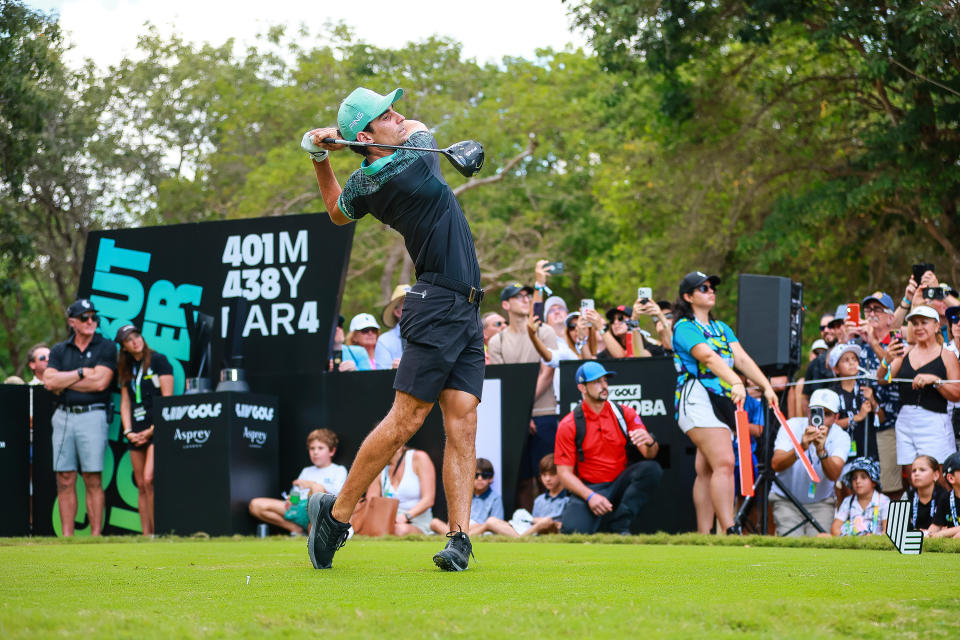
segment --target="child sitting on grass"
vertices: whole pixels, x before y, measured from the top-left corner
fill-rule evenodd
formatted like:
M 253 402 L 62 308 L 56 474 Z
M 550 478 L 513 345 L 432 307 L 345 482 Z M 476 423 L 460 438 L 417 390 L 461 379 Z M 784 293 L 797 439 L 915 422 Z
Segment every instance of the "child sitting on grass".
M 492 463 L 484 458 L 477 458 L 474 486 L 474 494 L 471 505 L 469 530 L 468 535 L 473 536 L 488 532 L 493 532 L 487 525 L 488 520 L 492 518 L 503 523 L 504 510 L 501 496 L 492 489 L 494 470 Z M 431 529 L 438 534 L 447 534 L 448 524 L 434 517 L 431 523 Z
M 292 535 L 302 535 L 309 526 L 307 503 L 309 495 L 313 493 L 324 493 L 337 494 L 341 490 L 347 475 L 347 469 L 341 465 L 331 463 L 339 441 L 337 434 L 326 428 L 312 430 L 307 437 L 308 454 L 312 465 L 304 468 L 294 482 L 290 497 L 284 500 L 265 497 L 256 498 L 251 501 L 248 508 L 251 515 L 262 521 L 287 530 Z
M 936 512 L 929 530 L 931 537 L 941 537 L 960 538 L 960 518 L 958 514 L 960 502 L 960 452 L 955 452 L 946 458 L 942 467 L 944 475 L 951 490 L 944 493 L 935 505 Z
M 541 459 L 539 465 L 540 479 L 547 491 L 539 495 L 535 500 L 532 514 L 524 509 L 516 509 L 510 522 L 491 516 L 482 525 L 476 528 L 481 531 L 512 537 L 539 535 L 543 533 L 559 533 L 563 511 L 569 498 L 568 492 L 563 488 L 558 475 L 552 452 Z
M 843 482 L 853 490 L 853 494 L 844 498 L 837 509 L 831 531 L 832 536 L 850 536 L 879 535 L 884 533 L 890 499 L 880 492 L 880 471 L 879 464 L 871 458 L 859 457 L 849 463 L 843 477 Z
M 918 530 L 928 535 L 930 526 L 937 509 L 937 504 L 947 492 L 939 483 L 940 477 L 940 466 L 936 459 L 927 455 L 920 455 L 912 462 L 910 479 L 911 485 L 904 493 L 901 499 L 906 500 L 911 503 L 910 530 Z

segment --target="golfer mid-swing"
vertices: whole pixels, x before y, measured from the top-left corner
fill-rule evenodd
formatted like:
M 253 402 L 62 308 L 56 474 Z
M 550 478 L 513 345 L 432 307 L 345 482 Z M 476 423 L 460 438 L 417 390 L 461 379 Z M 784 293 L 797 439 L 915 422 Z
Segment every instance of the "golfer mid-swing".
M 345 147 L 321 142 L 325 138 L 394 145 L 436 147 L 436 142 L 423 123 L 404 119 L 391 105 L 404 94 L 400 88 L 385 96 L 359 87 L 344 100 L 338 111 L 338 128 L 317 128 L 305 135 L 302 147 L 311 154 L 319 188 L 331 220 L 341 226 L 369 214 L 400 232 L 413 262 L 418 280 L 406 295 L 399 327 L 406 344 L 395 378 L 395 400 L 388 414 L 363 441 L 339 496 L 314 494 L 307 505 L 312 528 L 308 538 L 308 551 L 314 568 L 331 568 L 333 555 L 346 542 L 349 518 L 362 495 L 394 454 L 420 427 L 437 400 L 443 412 L 446 440 L 442 474 L 448 509 L 450 531 L 446 547 L 433 557 L 437 567 L 451 571 L 467 570 L 472 547 L 467 534 L 475 468 L 475 433 L 485 365 L 482 330 L 478 308 L 484 293 L 480 286 L 480 271 L 471 232 L 456 197 L 441 175 L 438 154 L 400 149 L 395 151 L 371 147 L 352 147 L 363 152 L 364 160 L 341 189 L 326 154 Z

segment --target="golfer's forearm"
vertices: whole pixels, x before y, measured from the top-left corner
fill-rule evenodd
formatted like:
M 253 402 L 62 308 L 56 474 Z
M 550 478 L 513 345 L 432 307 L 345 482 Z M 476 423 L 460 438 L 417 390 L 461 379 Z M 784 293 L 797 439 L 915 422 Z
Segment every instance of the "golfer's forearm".
M 348 224 L 351 220 L 344 215 L 339 209 L 338 204 L 338 199 L 342 191 L 331 166 L 328 158 L 320 162 L 313 161 L 313 165 L 322 199 L 331 221 L 335 224 L 340 225 Z

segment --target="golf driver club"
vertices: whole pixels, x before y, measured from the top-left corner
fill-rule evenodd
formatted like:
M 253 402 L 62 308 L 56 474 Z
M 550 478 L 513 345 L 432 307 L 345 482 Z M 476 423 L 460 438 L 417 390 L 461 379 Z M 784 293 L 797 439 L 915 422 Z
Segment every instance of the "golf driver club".
M 321 141 L 328 144 L 338 144 L 357 147 L 373 147 L 389 149 L 404 149 L 418 151 L 434 152 L 443 154 L 460 174 L 468 178 L 472 177 L 480 171 L 484 162 L 484 153 L 483 146 L 477 141 L 469 140 L 458 142 L 444 149 L 429 148 L 408 146 L 400 146 L 372 143 L 367 143 L 331 138 L 325 138 Z

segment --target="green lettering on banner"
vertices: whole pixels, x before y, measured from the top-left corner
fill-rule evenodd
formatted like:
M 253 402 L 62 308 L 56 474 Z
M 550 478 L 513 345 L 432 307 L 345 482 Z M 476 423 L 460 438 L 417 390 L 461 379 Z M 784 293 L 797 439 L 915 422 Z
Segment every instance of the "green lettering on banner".
M 98 245 L 90 297 L 101 318 L 99 330 L 106 338 L 112 339 L 120 327 L 131 323 L 142 314 L 142 334 L 150 348 L 167 356 L 174 371 L 174 394 L 183 393 L 185 381 L 184 363 L 190 356 L 190 340 L 186 330 L 185 304 L 200 305 L 204 288 L 193 284 L 176 284 L 164 279 L 155 281 L 145 295 L 145 278 L 150 268 L 152 253 L 119 247 L 113 239 L 101 238 Z M 108 490 L 115 475 L 117 480 L 116 492 L 121 504 L 108 492 L 105 508 L 105 522 L 110 526 L 135 532 L 142 532 L 138 509 L 139 492 L 135 484 L 129 451 L 125 451 L 117 461 L 112 446 L 126 447 L 121 434 L 120 395 L 114 394 L 112 401 L 115 408 L 114 417 L 108 428 L 108 445 L 105 451 L 102 479 L 104 491 Z M 79 472 L 76 487 L 78 499 L 77 525 L 86 522 L 85 486 Z M 55 535 L 62 536 L 62 527 L 59 514 L 59 503 L 56 499 L 52 511 L 52 522 Z M 75 529 L 75 535 L 90 535 L 89 522 L 85 527 Z M 298 244 L 291 249 L 305 252 Z M 120 273 L 116 270 L 143 274 Z
M 107 337 L 112 338 L 119 327 L 129 323 L 141 312 L 144 300 L 144 288 L 139 279 L 133 276 L 111 272 L 115 268 L 119 268 L 146 273 L 149 269 L 151 254 L 144 252 L 116 247 L 114 239 L 102 238 L 99 243 L 91 289 L 117 295 L 124 299 L 93 294 L 89 297 L 101 316 L 100 331 Z

